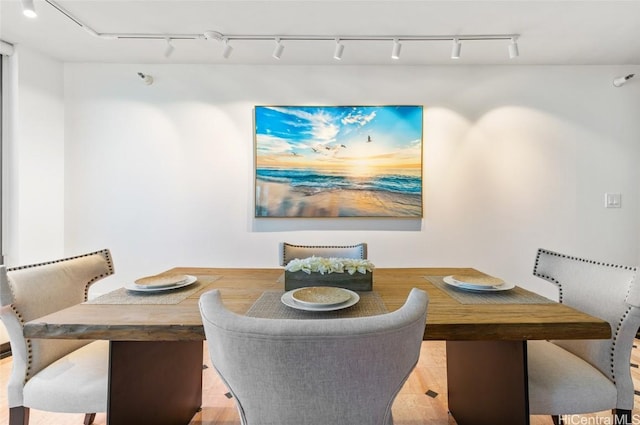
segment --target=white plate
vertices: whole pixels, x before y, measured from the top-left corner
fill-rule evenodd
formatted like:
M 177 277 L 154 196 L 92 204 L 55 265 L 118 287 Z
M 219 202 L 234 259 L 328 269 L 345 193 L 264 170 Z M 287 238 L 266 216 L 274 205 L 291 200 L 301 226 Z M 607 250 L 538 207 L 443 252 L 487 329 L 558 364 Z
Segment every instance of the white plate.
M 456 288 L 468 291 L 481 292 L 496 292 L 509 290 L 514 288 L 516 284 L 505 282 L 504 284 L 496 286 L 489 286 L 481 287 L 477 285 L 467 285 L 452 278 L 452 276 L 447 276 L 442 279 L 445 283 Z
M 293 291 L 289 291 L 284 293 L 281 298 L 282 303 L 292 308 L 300 310 L 309 311 L 333 311 L 342 309 L 350 307 L 356 304 L 360 299 L 359 295 L 355 292 L 345 289 L 345 291 L 350 292 L 351 298 L 345 302 L 340 304 L 333 305 L 327 306 L 316 306 L 299 303 L 294 300 L 292 296 Z
M 342 288 L 325 286 L 313 286 L 300 288 L 291 291 L 291 295 L 295 302 L 306 305 L 318 307 L 324 307 L 342 304 L 350 300 L 352 296 L 350 292 Z
M 197 281 L 197 277 L 190 275 L 184 275 L 188 278 L 185 281 L 179 284 L 172 286 L 155 287 L 151 288 L 145 288 L 138 286 L 133 283 L 129 283 L 124 285 L 127 290 L 139 292 L 154 292 L 172 290 L 184 287 L 192 284 Z
M 134 285 L 139 288 L 155 288 L 175 286 L 183 283 L 187 281 L 187 275 L 169 275 L 165 276 L 161 275 L 157 275 L 155 276 L 149 276 L 138 279 L 134 281 Z
M 503 285 L 505 282 L 501 279 L 494 278 L 493 285 L 479 281 L 480 282 L 475 282 L 473 277 L 460 276 L 458 279 L 456 275 L 450 276 L 452 280 L 461 285 L 468 288 L 479 289 L 490 287 L 495 287 Z M 470 280 L 464 280 L 468 278 Z

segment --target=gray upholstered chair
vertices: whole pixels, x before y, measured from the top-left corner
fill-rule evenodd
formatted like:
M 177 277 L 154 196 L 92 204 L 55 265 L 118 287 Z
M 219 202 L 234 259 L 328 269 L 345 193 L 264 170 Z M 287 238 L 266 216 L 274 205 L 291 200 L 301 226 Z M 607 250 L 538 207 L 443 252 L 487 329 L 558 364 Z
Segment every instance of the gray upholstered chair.
M 637 268 L 604 263 L 574 257 L 540 249 L 535 262 L 534 275 L 553 283 L 558 287 L 560 302 L 609 322 L 612 330 L 612 338 L 604 340 L 528 341 L 528 354 L 529 400 L 531 414 L 552 415 L 555 424 L 559 423 L 562 415 L 588 413 L 612 409 L 618 418 L 626 417 L 629 422 L 634 400 L 634 390 L 630 369 L 630 356 L 634 338 L 640 324 L 640 287 L 636 280 Z
M 330 424 L 353 425 L 389 425 L 393 423 L 391 409 L 394 399 L 418 361 L 421 342 L 423 338 L 428 297 L 425 291 L 413 289 L 403 307 L 391 313 L 375 316 L 357 318 L 308 320 L 252 318 L 235 314 L 226 309 L 217 290 L 204 293 L 200 299 L 200 309 L 212 363 L 235 398 L 242 425 L 325 425 Z
M 305 258 L 313 256 L 322 257 L 353 258 L 356 259 L 367 259 L 367 247 L 366 243 L 362 243 L 351 245 L 293 245 L 285 242 L 281 244 L 280 255 L 280 264 L 283 266 L 287 265 L 292 259 L 299 258 Z
M 86 301 L 89 285 L 113 273 L 112 260 L 108 249 L 93 253 L 44 263 L 6 269 L 0 266 L 0 317 L 7 328 L 13 357 L 11 374 L 8 383 L 8 401 L 11 425 L 27 425 L 29 420 L 29 408 L 48 411 L 71 413 L 85 413 L 85 424 L 92 424 L 96 412 L 105 412 L 107 407 L 108 341 L 53 339 L 28 339 L 23 336 L 23 323 Z

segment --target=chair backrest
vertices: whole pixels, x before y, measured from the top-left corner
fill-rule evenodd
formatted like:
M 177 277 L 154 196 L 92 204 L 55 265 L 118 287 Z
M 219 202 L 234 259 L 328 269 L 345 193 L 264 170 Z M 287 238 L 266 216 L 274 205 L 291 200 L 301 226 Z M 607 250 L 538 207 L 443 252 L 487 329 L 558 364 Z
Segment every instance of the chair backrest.
M 13 360 L 12 371 L 8 386 L 9 406 L 22 406 L 22 388 L 31 377 L 56 360 L 73 351 L 91 342 L 90 340 L 30 339 L 23 337 L 23 325 L 27 322 L 43 316 L 86 301 L 89 285 L 113 273 L 112 259 L 109 250 L 102 250 L 93 253 L 37 264 L 10 268 L 0 267 L 0 317 L 4 323 L 9 336 Z
M 236 399 L 243 425 L 275 424 L 284 425 L 320 425 L 333 424 L 356 425 L 387 425 L 392 423 L 391 407 L 395 397 L 417 362 L 424 333 L 428 300 L 426 292 L 414 288 L 403 307 L 391 313 L 375 316 L 357 318 L 308 320 L 282 319 L 262 319 L 237 315 L 225 309 L 217 290 L 204 293 L 200 299 L 200 309 L 212 363 Z
M 618 399 L 617 408 L 631 410 L 633 406 L 634 389 L 630 369 L 630 356 L 634 338 L 640 325 L 640 286 L 636 279 L 637 268 L 606 263 L 574 257 L 546 250 L 539 249 L 536 259 L 533 274 L 558 286 L 560 302 L 609 322 L 613 336 L 607 340 L 565 340 L 552 342 L 580 357 L 596 367 L 616 385 Z
M 285 242 L 281 244 L 280 255 L 281 253 L 280 264 L 283 266 L 287 265 L 290 261 L 296 258 L 305 258 L 313 256 L 320 257 L 350 258 L 359 259 L 367 259 L 367 247 L 366 243 L 360 243 L 352 245 L 293 245 Z

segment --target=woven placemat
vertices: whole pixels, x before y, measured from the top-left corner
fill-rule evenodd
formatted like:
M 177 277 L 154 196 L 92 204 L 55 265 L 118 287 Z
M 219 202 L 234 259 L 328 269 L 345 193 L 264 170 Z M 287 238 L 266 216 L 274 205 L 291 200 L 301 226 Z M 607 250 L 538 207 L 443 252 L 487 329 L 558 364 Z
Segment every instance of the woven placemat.
M 252 317 L 276 319 L 315 319 L 346 318 L 372 316 L 387 313 L 387 310 L 379 295 L 374 292 L 358 292 L 360 299 L 355 305 L 341 310 L 325 312 L 321 312 L 297 310 L 283 304 L 280 300 L 285 291 L 265 291 L 248 310 L 246 315 Z
M 467 291 L 450 286 L 443 281 L 444 276 L 426 276 L 424 277 L 437 287 L 462 304 L 539 304 L 556 303 L 554 301 L 535 293 L 526 290 L 517 286 L 511 290 L 496 292 L 481 292 Z
M 211 283 L 221 278 L 222 276 L 209 276 L 197 276 L 197 281 L 190 285 L 178 289 L 153 292 L 142 292 L 132 291 L 122 288 L 118 289 L 95 298 L 86 302 L 86 304 L 157 304 L 177 304 Z

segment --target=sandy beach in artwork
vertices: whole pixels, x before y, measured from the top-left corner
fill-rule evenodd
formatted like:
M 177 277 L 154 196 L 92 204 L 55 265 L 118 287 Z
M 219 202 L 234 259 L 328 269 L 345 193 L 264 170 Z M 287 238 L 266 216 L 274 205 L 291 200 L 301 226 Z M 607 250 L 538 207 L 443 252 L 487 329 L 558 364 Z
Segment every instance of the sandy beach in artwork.
M 416 218 L 422 216 L 421 196 L 417 194 L 404 194 L 387 191 L 373 190 L 333 189 L 319 190 L 315 188 L 301 187 L 292 187 L 286 183 L 267 182 L 259 179 L 256 182 L 256 216 L 281 217 L 407 217 Z

